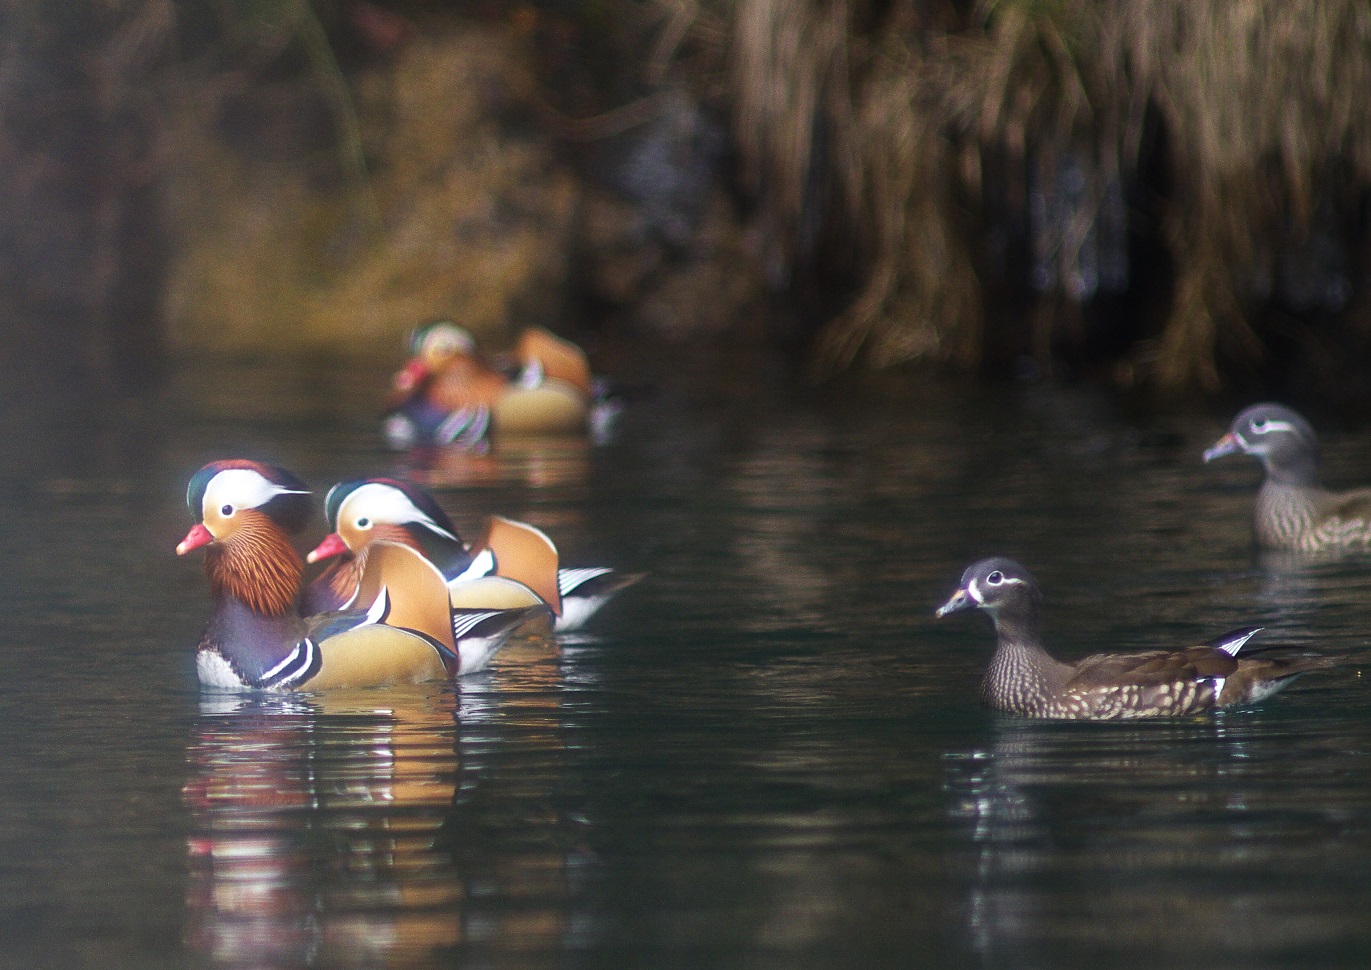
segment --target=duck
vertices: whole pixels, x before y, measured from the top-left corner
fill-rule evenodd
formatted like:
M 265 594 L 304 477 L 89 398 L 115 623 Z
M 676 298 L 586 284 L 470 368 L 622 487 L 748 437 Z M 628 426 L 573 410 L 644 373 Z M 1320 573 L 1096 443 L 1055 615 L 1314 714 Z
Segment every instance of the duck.
M 328 491 L 324 510 L 331 533 L 306 557 L 311 563 L 339 557 L 312 585 L 310 592 L 315 603 L 337 608 L 350 602 L 368 544 L 379 538 L 408 545 L 427 557 L 447 580 L 453 603 L 467 603 L 476 594 L 489 606 L 491 582 L 513 583 L 509 595 L 516 598 L 519 585 L 533 592 L 555 615 L 554 632 L 561 634 L 581 629 L 614 595 L 644 578 L 642 573 L 626 573 L 607 567 L 560 568 L 558 549 L 545 533 L 530 525 L 499 516 L 490 516 L 482 539 L 469 547 L 432 495 L 417 485 L 396 479 L 380 477 L 339 482 Z
M 1205 644 L 1174 651 L 1162 650 L 1095 654 L 1074 662 L 1062 662 L 1049 654 L 1040 640 L 1039 617 L 1043 597 L 1033 576 L 1017 561 L 996 557 L 975 562 L 964 571 L 958 588 L 936 612 L 937 618 L 968 609 L 980 609 L 992 618 L 998 644 L 981 686 L 981 701 L 993 710 L 1031 718 L 1103 720 L 1182 716 L 1257 703 L 1277 692 L 1301 674 L 1334 666 L 1342 658 L 1305 654 L 1273 658 L 1245 648 L 1261 627 L 1238 628 Z
M 204 688 L 217 690 L 287 692 L 378 686 L 439 680 L 471 673 L 484 667 L 516 628 L 529 621 L 530 609 L 452 609 L 441 572 L 407 545 L 378 542 L 368 556 L 351 609 L 303 616 L 296 603 L 305 565 L 289 539 L 303 530 L 311 513 L 310 489 L 284 468 L 244 459 L 229 459 L 207 463 L 190 478 L 186 500 L 196 522 L 175 549 L 178 557 L 203 548 L 214 608 L 196 649 L 197 677 Z
M 1236 416 L 1227 432 L 1202 454 L 1206 463 L 1231 454 L 1244 453 L 1259 459 L 1266 473 L 1255 504 L 1254 531 L 1257 544 L 1265 549 L 1305 553 L 1371 548 L 1371 488 L 1336 493 L 1321 486 L 1319 472 L 1320 458 L 1318 440 L 1310 424 L 1299 413 L 1282 405 L 1268 402 L 1251 406 Z
M 558 435 L 582 433 L 596 416 L 595 389 L 586 356 L 580 347 L 538 326 L 524 329 L 513 350 L 513 374 L 491 365 L 480 355 L 471 332 L 447 319 L 423 324 L 412 333 L 409 343 L 410 360 L 394 377 L 392 394 L 383 423 L 383 435 L 390 446 L 399 450 L 428 445 L 452 445 L 475 450 L 485 447 L 490 433 Z

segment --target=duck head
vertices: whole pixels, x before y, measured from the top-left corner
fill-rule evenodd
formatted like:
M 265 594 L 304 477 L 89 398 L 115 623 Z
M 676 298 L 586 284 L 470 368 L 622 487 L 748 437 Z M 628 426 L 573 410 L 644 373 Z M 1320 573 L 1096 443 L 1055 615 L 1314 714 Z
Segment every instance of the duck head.
M 969 609 L 981 609 L 989 615 L 998 630 L 1016 629 L 1029 632 L 1035 628 L 1041 604 L 1041 594 L 1035 580 L 1025 567 L 1013 560 L 1005 558 L 989 558 L 974 563 L 964 571 L 958 588 L 934 614 L 938 617 Z
M 331 532 L 306 558 L 311 563 L 342 554 L 361 555 L 369 544 L 378 540 L 396 542 L 415 548 L 440 565 L 452 554 L 465 554 L 465 548 L 457 529 L 446 514 L 428 494 L 408 483 L 388 478 L 371 478 L 341 482 L 329 490 L 325 502 L 325 515 Z
M 215 596 L 232 595 L 256 611 L 270 615 L 282 615 L 292 607 L 303 566 L 287 537 L 302 530 L 310 515 L 309 489 L 296 476 L 281 468 L 247 460 L 226 460 L 208 463 L 191 478 L 186 501 L 196 522 L 175 550 L 179 556 L 202 547 L 206 549 L 206 570 Z
M 1318 441 L 1312 427 L 1296 412 L 1279 404 L 1263 403 L 1244 409 L 1233 421 L 1228 432 L 1202 455 L 1206 462 L 1231 454 L 1240 453 L 1251 455 L 1261 461 L 1268 476 L 1279 483 L 1294 485 L 1311 485 L 1316 483 L 1319 461 Z
M 469 331 L 448 320 L 439 320 L 424 324 L 415 329 L 410 338 L 409 345 L 410 360 L 394 379 L 395 389 L 402 393 L 414 393 L 435 375 L 443 373 L 457 361 L 476 358 L 476 343 Z

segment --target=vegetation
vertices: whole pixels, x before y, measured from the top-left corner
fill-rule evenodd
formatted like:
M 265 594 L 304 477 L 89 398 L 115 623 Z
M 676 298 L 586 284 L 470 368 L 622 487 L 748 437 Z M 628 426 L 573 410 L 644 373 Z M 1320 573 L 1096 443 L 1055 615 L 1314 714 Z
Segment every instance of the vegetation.
M 740 0 L 733 5 L 729 52 L 737 143 L 753 193 L 791 240 L 787 251 L 803 262 L 808 238 L 838 261 L 860 252 L 859 286 L 848 310 L 821 330 L 816 353 L 826 368 L 924 358 L 973 367 L 994 356 L 1008 316 L 1010 349 L 1025 349 L 1050 366 L 1053 349 L 1082 351 L 1081 329 L 1116 326 L 1116 375 L 1170 389 L 1218 389 L 1222 373 L 1257 375 L 1274 326 L 1291 329 L 1290 312 L 1272 324 L 1273 308 L 1293 312 L 1305 346 L 1361 331 L 1355 255 L 1366 239 L 1361 212 L 1371 180 L 1371 119 L 1361 102 L 1371 76 L 1371 7 L 1357 0 L 1246 0 L 1240 3 L 1184 0 L 1002 0 L 973 6 L 826 0 Z M 1160 311 L 1151 319 L 1090 321 L 1089 312 L 1112 285 L 1098 270 L 1081 280 L 1081 263 L 1112 234 L 1136 269 L 1139 249 L 1154 244 L 1170 269 Z M 1025 295 L 1011 277 L 1028 267 L 1036 290 Z M 995 307 L 1004 296 L 1030 298 L 1037 306 Z M 1124 281 L 1119 291 L 1144 304 L 1148 295 Z M 1075 199 L 1062 200 L 1062 181 L 1080 182 Z
M 750 327 L 768 287 L 810 314 L 808 342 L 817 371 L 918 361 L 973 371 L 1088 372 L 1170 393 L 1292 379 L 1371 394 L 1371 302 L 1366 291 L 1371 165 L 1371 116 L 1359 102 L 1371 85 L 1371 7 L 1362 0 L 606 0 L 593 3 L 294 0 L 32 4 L 1 0 L 0 74 L 12 95 L 0 117 L 0 152 L 10 172 L 0 233 L 10 271 L 0 296 L 24 350 L 48 346 L 94 375 L 113 366 L 155 377 L 163 329 L 182 345 L 239 347 L 295 338 L 297 346 L 391 346 L 419 318 L 456 315 L 491 335 L 528 320 L 556 321 L 578 304 L 637 309 L 638 326 L 676 337 Z

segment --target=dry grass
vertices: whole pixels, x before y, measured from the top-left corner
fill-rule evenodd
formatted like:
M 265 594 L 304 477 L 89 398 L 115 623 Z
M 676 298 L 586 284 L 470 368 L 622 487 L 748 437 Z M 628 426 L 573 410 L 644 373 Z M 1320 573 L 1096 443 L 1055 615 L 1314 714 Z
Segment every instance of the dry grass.
M 784 249 L 799 257 L 809 245 L 859 251 L 867 260 L 866 282 L 846 313 L 826 327 L 816 348 L 823 367 L 922 359 L 974 366 L 981 351 L 984 308 L 976 269 L 987 193 L 1024 205 L 1023 172 L 1067 153 L 1089 160 L 1087 191 L 1098 200 L 1109 178 L 1134 179 L 1144 149 L 1144 117 L 1151 111 L 1165 131 L 1171 187 L 1162 230 L 1177 272 L 1171 306 L 1150 353 L 1135 361 L 1162 389 L 1217 389 L 1222 367 L 1251 366 L 1263 350 L 1251 321 L 1266 299 L 1280 254 L 1307 232 L 1317 206 L 1352 206 L 1371 183 L 1371 119 L 1362 102 L 1371 85 L 1371 8 L 1356 0 L 1142 1 L 1126 4 L 1087 0 L 1010 0 L 982 5 L 966 23 L 919 22 L 914 9 L 897 4 L 877 23 L 857 0 L 739 0 L 731 32 L 734 118 L 747 181 L 787 237 Z M 1063 261 L 1086 235 L 1093 212 L 1086 206 L 1063 234 Z
M 553 164 L 545 142 L 511 135 L 498 116 L 527 95 L 533 85 L 512 31 L 493 23 L 413 40 L 396 62 L 359 75 L 353 91 L 360 141 L 370 165 L 365 184 L 381 224 L 375 232 L 368 206 L 359 205 L 356 180 L 336 161 L 336 149 L 326 147 L 314 158 L 261 159 L 215 136 L 212 121 L 191 102 L 181 116 L 174 134 L 178 156 L 170 210 L 181 241 L 168 289 L 169 316 L 180 347 L 237 350 L 329 348 L 337 351 L 398 353 L 404 336 L 418 321 L 441 316 L 454 318 L 498 346 L 519 325 L 555 320 L 566 271 L 566 240 L 575 190 L 566 172 Z

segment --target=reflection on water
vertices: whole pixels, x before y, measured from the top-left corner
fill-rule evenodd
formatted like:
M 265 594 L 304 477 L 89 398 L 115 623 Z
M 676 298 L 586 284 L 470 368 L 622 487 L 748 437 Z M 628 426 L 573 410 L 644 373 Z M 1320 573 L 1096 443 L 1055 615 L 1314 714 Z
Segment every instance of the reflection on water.
M 457 784 L 455 696 L 450 690 L 435 688 L 342 693 L 305 698 L 241 698 L 206 695 L 196 735 L 187 749 L 193 772 L 183 791 L 190 817 L 187 942 L 225 966 L 336 960 L 343 955 L 357 965 L 383 958 L 398 964 L 461 940 L 464 888 L 441 838 Z
M 533 488 L 549 488 L 586 484 L 590 471 L 590 442 L 583 436 L 567 435 L 554 437 L 524 437 L 510 436 L 497 440 L 488 451 L 456 448 L 434 448 L 416 449 L 408 453 L 403 460 L 402 471 L 405 476 L 431 489 L 508 485 L 521 485 Z
M 190 654 L 209 609 L 203 575 L 170 553 L 185 529 L 184 480 L 207 459 L 240 453 L 283 463 L 320 488 L 349 476 L 404 472 L 377 441 L 366 375 L 322 382 L 319 369 L 187 374 L 165 413 L 149 408 L 123 430 L 32 458 L 34 473 L 0 473 L 0 529 L 12 554 L 0 593 L 0 715 L 0 966 L 799 966 L 1360 968 L 1371 964 L 1371 731 L 1366 727 L 1370 557 L 1286 564 L 1252 556 L 1250 526 L 1256 467 L 1204 467 L 1198 456 L 1229 417 L 1175 419 L 1156 427 L 1119 416 L 1105 399 L 1036 385 L 994 390 L 873 386 L 798 394 L 771 385 L 696 399 L 674 387 L 625 411 L 613 441 L 455 457 L 422 470 L 463 529 L 493 512 L 536 523 L 556 539 L 568 562 L 650 572 L 575 637 L 511 644 L 492 669 L 451 686 L 277 699 L 199 695 Z M 937 623 L 931 615 L 969 561 L 994 552 L 1020 557 L 1042 581 L 1046 641 L 1061 656 L 1192 643 L 1242 625 L 1266 625 L 1261 641 L 1350 653 L 1347 669 L 1308 677 L 1254 710 L 1159 725 L 1043 725 L 987 714 L 975 701 L 993 639 L 987 622 Z M 1354 481 L 1365 435 L 1325 440 L 1333 482 Z
M 565 909 L 567 853 L 558 847 L 530 847 L 512 856 L 504 845 L 493 866 L 483 866 L 468 845 L 481 838 L 500 835 L 500 810 L 545 801 L 550 792 L 511 791 L 508 782 L 487 779 L 485 722 L 519 719 L 526 730 L 525 743 L 546 754 L 557 748 L 560 677 L 556 644 L 542 637 L 511 643 L 500 667 L 467 681 L 463 693 L 445 685 L 274 698 L 205 694 L 187 757 L 193 771 L 182 792 L 190 815 L 187 944 L 225 967 L 304 963 L 402 966 L 418 964 L 466 942 L 517 941 L 516 949 L 556 946 L 568 933 Z M 492 915 L 481 911 L 479 897 L 493 894 L 527 903 Z
M 1087 966 L 1083 953 L 1114 966 L 1209 965 L 1226 954 L 1241 966 L 1264 965 L 1263 954 L 1319 952 L 1308 949 L 1364 938 L 1361 918 L 1339 902 L 1343 889 L 1364 883 L 1358 864 L 1349 865 L 1345 852 L 1367 850 L 1366 816 L 1371 804 L 1364 792 L 1349 792 L 1325 774 L 1343 759 L 1322 747 L 1312 721 L 1244 712 L 1174 723 L 1096 726 L 1027 723 L 999 717 L 989 746 L 948 753 L 948 815 L 967 846 L 965 925 L 968 940 L 988 966 Z
M 1213 479 L 1171 434 L 1151 437 L 1065 400 L 1029 396 L 1021 408 L 951 413 L 934 398 L 864 411 L 824 409 L 692 422 L 629 413 L 620 439 L 589 450 L 576 439 L 419 456 L 407 470 L 434 487 L 459 520 L 495 510 L 538 523 L 590 562 L 614 548 L 610 561 L 652 571 L 582 636 L 512 644 L 492 670 L 447 691 L 253 704 L 201 715 L 186 803 L 194 810 L 190 940 L 225 966 L 248 962 L 253 951 L 353 965 L 425 963 L 453 954 L 490 966 L 585 950 L 651 963 L 663 953 L 687 952 L 699 966 L 760 953 L 783 965 L 843 945 L 961 965 L 1039 967 L 1188 965 L 1281 966 L 1278 954 L 1314 948 L 1343 960 L 1369 940 L 1343 896 L 1371 897 L 1360 863 L 1371 858 L 1371 787 L 1344 783 L 1365 759 L 1365 745 L 1323 711 L 1358 709 L 1356 677 L 1309 679 L 1255 711 L 1158 725 L 1038 725 L 985 714 L 974 701 L 992 640 L 984 626 L 934 624 L 930 615 L 970 559 L 993 551 L 1021 555 L 1044 578 L 1048 639 L 1063 655 L 1190 643 L 1244 624 L 1266 624 L 1265 640 L 1325 649 L 1362 623 L 1362 567 L 1355 562 L 1273 563 L 1249 555 L 1250 491 Z

